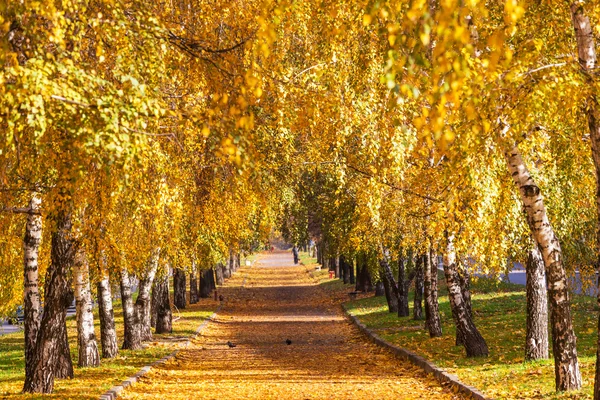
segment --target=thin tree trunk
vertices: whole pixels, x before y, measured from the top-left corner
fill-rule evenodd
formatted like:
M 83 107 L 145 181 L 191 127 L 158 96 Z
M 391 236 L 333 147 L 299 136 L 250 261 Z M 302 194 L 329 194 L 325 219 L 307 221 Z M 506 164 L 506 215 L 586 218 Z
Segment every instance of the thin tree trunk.
M 202 270 L 201 272 L 200 283 L 200 297 L 202 298 L 206 298 L 210 297 L 211 290 L 210 273 L 212 270 Z
M 354 260 L 355 259 L 351 258 L 345 262 L 348 262 L 349 276 L 349 284 L 353 285 L 356 283 L 355 276 L 355 271 Z
M 373 290 L 373 285 L 370 273 L 368 267 L 368 261 L 366 253 L 363 252 L 357 259 L 357 267 L 358 278 L 356 283 L 357 291 L 368 292 Z M 360 260 L 360 263 L 358 263 L 358 260 Z
M 154 250 L 149 262 L 148 268 L 143 278 L 139 281 L 138 296 L 134 305 L 135 313 L 135 320 L 137 328 L 140 332 L 141 341 L 148 341 L 152 340 L 151 321 L 151 307 L 150 294 L 153 282 L 158 268 L 160 253 L 160 247 Z
M 435 261 L 433 252 L 430 249 L 424 256 L 424 284 L 425 306 L 426 326 L 431 337 L 438 337 L 442 336 L 442 330 L 441 321 L 439 313 L 438 288 L 438 279 L 437 266 Z
M 152 287 L 151 293 L 150 320 L 150 324 L 151 328 L 156 328 L 157 312 L 159 306 L 160 298 L 159 288 L 156 287 L 161 284 L 162 280 L 162 275 L 159 280 L 158 271 L 156 275 Z M 164 273 L 168 280 L 168 270 L 169 268 L 167 263 Z
M 215 273 L 214 269 L 212 268 L 210 268 L 207 273 L 208 274 L 209 294 L 210 296 L 210 292 L 213 290 L 216 290 Z
M 220 286 L 223 285 L 224 281 L 224 277 L 223 270 L 224 268 L 222 264 L 220 263 L 219 263 L 215 266 L 216 284 Z
M 404 259 L 400 258 L 398 262 L 398 293 L 398 300 L 399 304 L 398 309 L 398 317 L 405 317 L 410 315 L 409 311 L 408 292 L 408 288 L 410 283 L 407 284 L 406 273 L 405 268 L 406 264 Z
M 534 248 L 529 252 L 526 269 L 527 315 L 526 313 L 527 324 L 525 352 L 525 359 L 530 360 L 545 359 L 549 357 L 548 346 L 548 316 L 546 282 L 543 261 L 538 249 Z
M 424 274 L 423 267 L 423 256 L 418 256 L 415 266 L 415 288 L 413 306 L 413 320 L 419 320 L 423 318 L 422 302 L 423 298 L 423 278 Z
M 190 291 L 189 300 L 190 304 L 194 304 L 198 303 L 199 299 L 198 282 L 199 284 L 198 277 L 198 272 L 194 261 L 192 264 L 192 269 L 190 273 Z
M 345 284 L 349 284 L 350 282 L 350 265 L 345 256 L 341 255 L 340 258 L 340 262 L 343 273 L 343 283 Z
M 570 302 L 565 269 L 563 263 L 561 246 L 549 220 L 546 212 L 541 192 L 530 175 L 516 145 L 507 155 L 509 169 L 519 190 L 524 208 L 527 214 L 527 220 L 535 240 L 542 254 L 547 275 L 550 304 L 550 312 L 552 331 L 553 352 L 555 364 L 555 375 L 556 389 L 560 391 L 573 390 L 581 388 L 581 376 L 579 368 L 576 346 L 576 337 L 573 329 Z
M 25 342 L 24 346 L 25 354 L 25 370 L 26 376 L 31 380 L 33 361 L 35 356 L 37 335 L 40 327 L 41 313 L 41 304 L 39 291 L 38 274 L 38 264 L 39 248 L 42 237 L 42 218 L 39 212 L 41 204 L 41 198 L 35 193 L 30 200 L 29 207 L 31 211 L 27 216 L 26 228 L 23 241 L 24 261 L 24 290 L 23 294 L 24 300 L 24 334 Z
M 97 367 L 100 363 L 100 357 L 96 341 L 92 308 L 92 302 L 89 272 L 89 264 L 84 252 L 80 249 L 75 259 L 73 271 L 74 279 L 76 307 L 77 332 L 78 354 L 78 367 Z
M 118 353 L 118 347 L 116 330 L 114 318 L 114 313 L 112 301 L 112 296 L 110 282 L 108 273 L 104 272 L 102 279 L 98 282 L 97 287 L 100 325 L 102 354 L 102 358 L 114 358 Z
M 575 1 L 570 5 L 572 21 L 576 39 L 580 66 L 588 81 L 587 87 L 590 91 L 587 97 L 585 106 L 590 132 L 592 157 L 594 164 L 597 184 L 596 189 L 597 220 L 596 225 L 596 239 L 597 269 L 600 274 L 600 106 L 598 102 L 598 94 L 595 88 L 592 75 L 597 68 L 596 47 L 593 30 L 589 19 L 584 10 L 584 3 L 580 1 Z M 581 384 L 581 379 L 576 377 L 574 373 L 570 371 L 556 373 L 557 390 L 577 389 Z M 594 400 L 600 400 L 600 314 L 598 320 L 598 331 L 594 391 Z M 600 278 L 597 282 L 597 301 L 600 306 Z M 555 310 L 552 310 L 550 319 L 554 319 Z M 566 366 L 574 364 L 562 361 Z M 553 337 L 553 350 L 556 350 Z M 563 378 L 564 374 L 571 377 Z M 556 355 L 555 357 L 555 369 L 556 367 Z
M 384 285 L 385 294 L 389 312 L 392 313 L 398 313 L 398 289 L 394 280 L 392 272 L 388 262 L 385 260 L 380 260 L 380 266 L 381 268 L 380 273 L 382 277 L 382 281 Z
M 158 279 L 154 286 L 153 295 L 153 302 L 156 297 L 156 320 L 155 331 L 157 334 L 166 333 L 172 333 L 172 313 L 170 305 L 169 290 L 169 279 L 166 275 Z
M 456 264 L 456 257 L 452 235 L 448 235 L 446 251 L 444 255 L 444 269 L 452 313 L 456 324 L 456 328 L 460 335 L 468 357 L 488 356 L 488 351 L 487 344 L 475 326 L 465 304 L 458 276 Z
M 229 279 L 232 275 L 232 253 L 230 249 L 229 251 L 229 255 L 224 264 L 223 276 L 225 279 Z
M 68 272 L 72 267 L 76 250 L 71 235 L 71 222 L 70 213 L 60 212 L 57 217 L 55 229 L 52 234 L 51 257 L 51 262 L 46 274 L 44 293 L 44 307 L 42 319 L 36 340 L 35 351 L 29 376 L 25 378 L 23 392 L 30 393 L 52 393 L 55 378 L 66 377 L 73 378 L 73 367 L 68 346 L 66 326 L 66 308 L 72 300 L 72 296 L 67 279 Z
M 465 264 L 461 272 L 461 268 L 457 267 L 457 277 L 460 287 L 466 311 L 469 317 L 469 318 L 473 319 L 472 304 L 471 298 L 470 283 L 470 277 L 469 272 Z M 462 338 L 459 331 L 457 330 L 455 342 L 456 346 L 462 346 Z
M 334 257 L 336 258 L 332 258 L 333 264 L 334 264 L 335 278 L 340 278 L 340 270 L 339 257 Z
M 120 282 L 121 296 L 124 324 L 124 340 L 122 349 L 133 350 L 138 350 L 142 348 L 142 342 L 139 329 L 138 329 L 136 321 L 135 309 L 132 296 L 130 277 L 127 269 L 122 269 L 120 275 Z
M 174 305 L 179 309 L 185 309 L 186 305 L 186 275 L 184 271 L 178 268 L 176 268 L 173 275 L 174 297 Z

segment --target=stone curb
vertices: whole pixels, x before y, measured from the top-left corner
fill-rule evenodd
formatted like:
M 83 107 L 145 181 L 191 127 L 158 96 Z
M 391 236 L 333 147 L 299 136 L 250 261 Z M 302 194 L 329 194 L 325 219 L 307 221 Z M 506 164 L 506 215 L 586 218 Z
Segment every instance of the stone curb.
M 342 308 L 346 314 L 358 328 L 376 344 L 387 349 L 396 355 L 396 357 L 406 360 L 421 368 L 426 372 L 434 375 L 439 382 L 449 384 L 455 389 L 473 399 L 478 400 L 491 400 L 477 389 L 461 382 L 458 377 L 443 370 L 424 358 L 406 349 L 393 345 L 386 341 L 370 330 L 355 316 L 350 313 L 346 306 L 342 304 Z
M 149 365 L 142 367 L 137 373 L 125 380 L 119 385 L 114 386 L 99 397 L 99 400 L 115 400 L 124 389 L 134 384 L 143 376 L 149 372 L 151 368 L 164 363 L 176 356 L 181 349 L 178 349 L 159 360 L 156 361 Z M 209 322 L 213 321 L 222 308 L 221 304 L 213 314 L 203 321 L 201 325 L 197 329 L 194 335 L 189 338 L 184 344 L 184 348 L 187 348 L 193 339 L 197 337 L 203 329 L 207 326 Z

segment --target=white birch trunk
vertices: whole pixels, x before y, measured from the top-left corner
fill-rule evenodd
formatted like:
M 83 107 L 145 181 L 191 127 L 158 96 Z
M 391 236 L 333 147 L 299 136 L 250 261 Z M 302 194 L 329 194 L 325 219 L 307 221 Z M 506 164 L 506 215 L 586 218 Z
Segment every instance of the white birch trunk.
M 95 335 L 89 274 L 89 264 L 85 255 L 80 250 L 73 269 L 75 293 L 78 343 L 78 367 L 90 367 L 99 365 L 100 359 Z
M 30 213 L 27 214 L 27 219 L 24 239 L 23 240 L 24 264 L 24 290 L 23 294 L 24 314 L 25 362 L 25 367 L 26 375 L 30 375 L 35 351 L 36 339 L 40 325 L 41 315 L 41 307 L 38 278 L 38 258 L 39 248 L 42 237 L 42 218 L 39 212 L 41 204 L 41 198 L 35 193 L 31 199 L 29 205 Z
M 161 248 L 156 248 L 150 258 L 148 268 L 144 276 L 140 281 L 138 295 L 135 305 L 135 312 L 137 329 L 139 330 L 142 342 L 152 340 L 151 323 L 151 303 L 150 294 L 153 282 L 158 269 Z
M 600 273 L 600 107 L 597 100 L 597 93 L 593 92 L 594 84 L 590 75 L 597 67 L 596 48 L 593 31 L 589 18 L 585 13 L 583 1 L 574 1 L 570 6 L 573 26 L 575 33 L 579 60 L 582 70 L 588 78 L 588 84 L 587 88 L 592 90 L 587 99 L 586 109 L 590 133 L 592 154 L 595 167 L 596 179 L 597 183 L 596 190 L 596 201 L 598 217 L 596 224 L 596 238 L 597 268 Z M 594 400 L 600 400 L 600 314 L 598 320 L 598 330 L 594 392 Z M 598 296 L 597 301 L 600 306 L 600 280 L 597 281 Z
M 555 373 L 556 389 L 562 391 L 580 389 L 582 382 L 578 362 L 576 346 L 576 338 L 573 328 L 566 274 L 562 258 L 562 252 L 559 241 L 548 218 L 541 193 L 527 169 L 516 145 L 511 151 L 507 153 L 508 166 L 514 181 L 519 189 L 523 206 L 527 214 L 527 220 L 534 238 L 542 255 L 548 281 L 548 290 L 551 307 L 551 316 L 553 351 L 555 366 Z
M 114 358 L 118 353 L 117 336 L 115 326 L 113 305 L 112 302 L 112 296 L 109 275 L 106 271 L 100 271 L 102 278 L 98 283 L 97 288 L 99 307 L 99 314 L 101 334 L 102 356 L 104 358 Z

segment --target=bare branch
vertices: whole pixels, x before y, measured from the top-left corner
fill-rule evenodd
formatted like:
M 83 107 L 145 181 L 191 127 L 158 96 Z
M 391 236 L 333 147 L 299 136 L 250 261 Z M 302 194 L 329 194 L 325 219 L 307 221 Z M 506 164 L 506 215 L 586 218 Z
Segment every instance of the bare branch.
M 378 182 L 387 186 L 395 190 L 404 192 L 411 195 L 424 199 L 436 202 L 440 202 L 441 200 L 428 196 L 417 193 L 409 189 L 397 186 L 377 179 Z M 352 165 L 347 163 L 346 165 L 351 169 L 358 173 L 370 178 L 378 178 L 367 172 L 363 171 Z

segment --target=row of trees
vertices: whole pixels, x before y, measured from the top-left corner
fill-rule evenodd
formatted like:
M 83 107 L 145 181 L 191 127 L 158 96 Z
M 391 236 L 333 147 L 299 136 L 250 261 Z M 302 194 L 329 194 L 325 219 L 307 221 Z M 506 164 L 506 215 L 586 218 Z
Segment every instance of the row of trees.
M 135 350 L 151 337 L 151 325 L 159 332 L 170 331 L 171 315 L 167 271 L 174 270 L 175 306 L 185 307 L 186 276 L 191 276 L 191 301 L 206 295 L 239 265 L 239 254 L 252 248 L 268 236 L 278 193 L 269 190 L 274 180 L 258 168 L 265 156 L 254 136 L 252 111 L 261 97 L 259 81 L 252 67 L 270 33 L 255 21 L 238 20 L 237 15 L 251 3 L 217 7 L 206 2 L 191 10 L 185 2 L 163 3 L 68 0 L 49 3 L 42 1 L 0 3 L 1 46 L 0 57 L 0 177 L 0 220 L 2 243 L 0 274 L 0 315 L 7 315 L 22 303 L 25 311 L 25 392 L 52 393 L 55 378 L 68 378 L 74 376 L 66 329 L 66 307 L 76 300 L 79 367 L 97 367 L 101 357 L 115 357 L 119 347 Z M 112 300 L 114 287 L 120 288 L 125 327 L 124 338 L 116 338 Z M 92 297 L 98 297 L 101 352 L 93 328 Z M 205 15 L 219 16 L 207 22 Z M 254 5 L 256 15 L 264 13 Z M 134 295 L 133 281 L 139 282 Z
M 126 272 L 144 281 L 168 262 L 175 268 L 208 268 L 265 237 L 278 219 L 297 242 L 315 237 L 326 258 L 360 253 L 387 276 L 389 290 L 405 290 L 388 268 L 392 260 L 416 258 L 422 270 L 427 307 L 435 314 L 432 254 L 442 254 L 456 325 L 469 356 L 488 353 L 470 315 L 464 273 L 457 260 L 472 258 L 485 273 L 505 271 L 508 260 L 525 260 L 530 251 L 539 250 L 547 276 L 557 390 L 571 390 L 581 386 L 565 273 L 576 268 L 591 277 L 597 267 L 600 232 L 595 188 L 599 130 L 596 40 L 600 10 L 596 3 L 577 0 L 559 3 L 506 1 L 495 2 L 446 0 L 292 2 L 283 0 L 238 0 L 221 4 L 203 1 L 162 3 L 65 0 L 48 4 L 42 1 L 0 3 L 2 38 L 0 89 L 0 175 L 2 186 L 0 305 L 3 313 L 20 302 L 21 248 L 26 216 L 31 221 L 26 250 L 43 272 L 44 326 L 35 334 L 36 346 L 61 337 L 63 322 L 62 312 L 72 285 L 80 286 L 79 297 L 86 298 L 86 270 L 94 282 Z M 27 275 L 26 297 L 37 298 L 34 275 Z M 25 387 L 33 391 L 50 391 L 48 386 Z M 36 237 L 36 227 L 41 219 L 45 229 Z M 40 239 L 39 255 L 31 255 Z
M 486 356 L 489 351 L 473 320 L 468 285 L 469 266 L 492 276 L 505 272 L 516 260 L 528 264 L 528 358 L 547 357 L 545 278 L 548 283 L 548 301 L 557 391 L 572 390 L 582 386 L 571 314 L 567 275 L 577 270 L 594 283 L 599 251 L 597 172 L 599 82 L 596 54 L 600 10 L 594 2 L 576 1 L 556 3 L 421 1 L 365 3 L 360 19 L 354 5 L 334 5 L 321 11 L 319 22 L 309 26 L 307 35 L 318 44 L 325 25 L 346 35 L 330 34 L 330 47 L 313 46 L 308 53 L 329 60 L 314 87 L 339 100 L 335 106 L 311 92 L 304 99 L 309 122 L 303 128 L 310 140 L 302 142 L 301 152 L 310 156 L 307 163 L 295 173 L 286 208 L 289 216 L 283 220 L 284 230 L 299 242 L 313 237 L 326 260 L 337 257 L 370 259 L 371 269 L 402 303 L 407 264 L 412 263 L 417 287 L 424 285 L 426 324 L 432 337 L 440 334 L 436 295 L 437 272 L 431 260 L 443 254 L 444 273 L 459 341 L 465 348 L 467 356 Z M 600 368 L 596 369 L 595 398 L 600 398 Z M 300 115 L 289 118 L 300 123 Z M 399 270 L 391 271 L 392 260 Z

